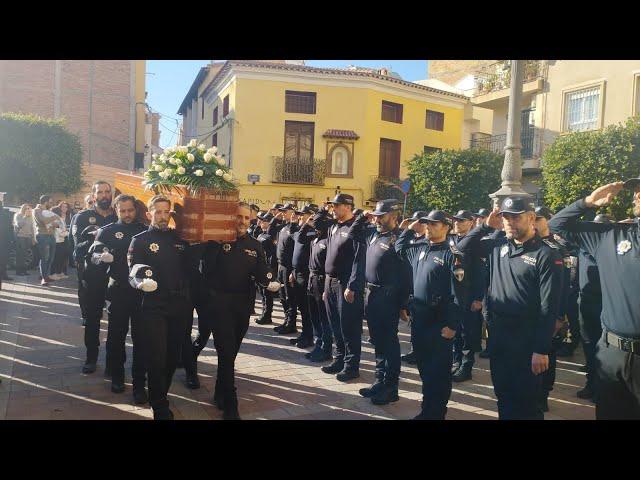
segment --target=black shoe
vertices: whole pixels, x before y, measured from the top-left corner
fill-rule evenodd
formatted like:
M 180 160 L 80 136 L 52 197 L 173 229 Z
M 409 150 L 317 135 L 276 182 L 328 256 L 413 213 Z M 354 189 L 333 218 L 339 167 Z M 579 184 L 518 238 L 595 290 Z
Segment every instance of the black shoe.
M 188 388 L 192 390 L 199 389 L 201 385 L 200 384 L 197 374 L 193 374 L 195 375 L 187 375 L 186 382 L 187 389 Z
M 255 323 L 261 325 L 273 324 L 271 317 L 261 317 L 257 319 L 256 319 Z
M 321 349 L 322 348 L 318 345 L 316 345 L 314 349 L 311 351 L 304 354 L 305 358 L 310 359 L 311 359 L 312 356 L 318 354 L 315 352 L 319 352 Z
M 490 351 L 489 353 L 488 349 L 484 349 L 477 355 L 481 358 L 486 359 L 490 358 Z
M 378 391 L 375 395 L 371 397 L 371 402 L 375 405 L 385 405 L 399 400 L 398 391 L 397 385 L 386 385 L 382 390 Z
M 165 408 L 167 409 L 158 410 L 154 410 L 154 420 L 174 420 L 174 416 L 172 412 L 169 408 Z
M 452 376 L 452 381 L 455 382 L 462 382 L 473 379 L 472 378 L 471 368 L 464 368 L 460 367 Z
M 302 339 L 295 344 L 297 348 L 303 349 L 308 348 L 312 346 L 314 346 L 315 343 L 313 339 Z
M 82 320 L 82 324 L 83 328 L 85 325 L 86 327 L 87 321 L 84 317 Z
M 241 418 L 239 414 L 237 406 L 234 408 L 229 408 L 224 410 L 223 416 L 223 420 L 241 420 Z
M 549 412 L 548 397 L 545 397 L 539 400 L 539 407 L 542 412 Z
M 273 329 L 275 332 L 280 333 L 282 329 L 284 329 L 286 325 L 287 324 L 283 324 L 275 327 Z
M 342 361 L 334 360 L 331 364 L 327 366 L 323 366 L 321 369 L 324 373 L 331 374 L 336 374 L 342 371 L 344 367 L 344 362 Z
M 215 392 L 213 397 L 212 402 L 219 410 L 223 411 L 224 409 L 224 399 L 222 395 L 218 395 Z
M 277 333 L 284 335 L 288 334 L 297 333 L 298 331 L 295 324 L 286 324 L 282 326 L 282 329 L 278 330 Z
M 416 356 L 414 350 L 410 352 L 401 356 L 401 360 L 405 362 L 414 365 L 418 362 L 417 361 Z
M 336 375 L 336 379 L 339 381 L 343 382 L 347 382 L 360 376 L 358 370 L 347 370 L 345 369 Z
M 292 345 L 296 345 L 299 341 L 303 340 L 303 338 L 302 336 L 298 336 L 298 337 L 291 339 L 289 339 L 290 344 Z
M 584 388 L 576 393 L 576 396 L 581 399 L 593 399 L 594 395 L 593 389 L 592 389 L 590 385 L 587 384 Z
M 332 360 L 333 356 L 331 351 L 328 351 L 328 352 L 320 350 L 320 351 L 314 354 L 313 352 L 311 356 L 310 355 L 310 360 L 315 363 L 326 362 L 324 361 Z
M 574 354 L 575 347 L 571 346 L 573 344 L 564 343 L 556 352 L 556 356 L 559 357 L 570 357 Z
M 92 363 L 86 362 L 88 363 L 85 363 L 82 369 L 82 373 L 86 374 L 90 374 L 95 372 L 97 368 L 97 367 L 96 363 Z
M 123 393 L 125 390 L 125 384 L 123 380 L 122 381 L 118 380 L 114 381 L 112 379 L 111 391 L 114 393 Z
M 460 368 L 460 364 L 457 362 L 456 362 L 452 364 L 451 370 L 451 374 L 455 374 Z
M 360 388 L 359 393 L 362 397 L 368 398 L 372 397 L 384 388 L 384 384 L 382 380 L 376 379 L 376 380 L 370 387 Z
M 146 391 L 144 387 L 134 387 L 133 391 L 134 403 L 139 405 L 148 403 L 148 396 Z

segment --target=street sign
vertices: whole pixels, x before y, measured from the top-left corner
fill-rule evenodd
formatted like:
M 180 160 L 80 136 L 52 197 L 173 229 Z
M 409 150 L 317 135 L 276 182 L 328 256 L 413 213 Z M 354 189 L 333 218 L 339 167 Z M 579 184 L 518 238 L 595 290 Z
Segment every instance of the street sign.
M 249 182 L 255 183 L 260 181 L 260 175 L 254 174 L 248 174 L 248 176 L 247 177 Z
M 402 191 L 405 195 L 407 195 L 410 189 L 411 185 L 410 179 L 406 179 L 402 181 L 400 187 Z

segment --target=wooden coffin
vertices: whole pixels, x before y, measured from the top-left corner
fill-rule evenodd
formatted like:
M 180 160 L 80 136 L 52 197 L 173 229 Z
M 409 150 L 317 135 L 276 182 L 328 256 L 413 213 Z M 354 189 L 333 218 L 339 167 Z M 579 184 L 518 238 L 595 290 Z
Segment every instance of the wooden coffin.
M 234 191 L 222 193 L 211 190 L 203 190 L 196 196 L 191 195 L 185 188 L 180 188 L 179 191 L 172 190 L 167 196 L 172 200 L 174 213 L 173 220 L 173 226 L 182 239 L 194 243 L 212 240 L 221 241 L 232 241 L 236 239 L 236 213 L 239 196 L 239 191 Z M 145 203 L 156 194 L 152 191 L 146 191 L 142 185 L 143 177 L 126 173 L 116 173 L 115 184 L 115 194 L 130 194 Z

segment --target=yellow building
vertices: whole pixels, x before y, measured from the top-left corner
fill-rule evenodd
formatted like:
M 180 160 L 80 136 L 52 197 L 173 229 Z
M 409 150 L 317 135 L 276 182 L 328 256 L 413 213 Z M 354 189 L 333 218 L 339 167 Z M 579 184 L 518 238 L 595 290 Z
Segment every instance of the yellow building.
M 463 123 L 472 110 L 468 98 L 462 95 L 399 79 L 383 71 L 314 68 L 287 61 L 229 61 L 203 67 L 177 113 L 183 115 L 183 143 L 195 138 L 209 146 L 216 145 L 231 167 L 238 182 L 242 199 L 267 209 L 272 203 L 288 201 L 321 203 L 333 197 L 337 191 L 352 194 L 358 206 L 365 206 L 399 191 L 394 185 L 407 176 L 406 161 L 427 149 L 455 149 L 463 147 Z

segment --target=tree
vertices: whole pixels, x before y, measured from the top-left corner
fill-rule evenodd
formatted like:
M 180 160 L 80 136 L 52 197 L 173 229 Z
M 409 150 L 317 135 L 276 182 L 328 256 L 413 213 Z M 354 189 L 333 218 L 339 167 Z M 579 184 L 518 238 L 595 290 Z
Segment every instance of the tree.
M 0 190 L 5 191 L 23 200 L 35 200 L 41 194 L 54 192 L 71 193 L 78 191 L 83 185 L 82 178 L 82 150 L 78 137 L 67 130 L 63 120 L 42 118 L 38 116 L 12 113 L 0 114 Z
M 441 209 L 453 213 L 459 209 L 473 210 L 479 208 L 489 206 L 490 200 L 488 195 L 499 189 L 501 182 L 500 175 L 503 161 L 503 157 L 488 150 L 473 148 L 465 150 L 451 150 L 415 155 L 408 163 L 409 178 L 411 179 L 412 189 L 408 199 L 409 207 L 412 211 L 419 210 Z
M 611 182 L 636 177 L 640 174 L 640 117 L 632 117 L 623 124 L 613 125 L 599 131 L 579 132 L 557 137 L 554 142 L 543 152 L 543 183 L 545 203 L 550 208 L 556 210 L 590 194 L 597 187 Z M 614 200 L 611 205 L 601 211 L 613 214 L 616 219 L 624 219 L 631 215 L 631 193 L 623 190 Z

